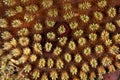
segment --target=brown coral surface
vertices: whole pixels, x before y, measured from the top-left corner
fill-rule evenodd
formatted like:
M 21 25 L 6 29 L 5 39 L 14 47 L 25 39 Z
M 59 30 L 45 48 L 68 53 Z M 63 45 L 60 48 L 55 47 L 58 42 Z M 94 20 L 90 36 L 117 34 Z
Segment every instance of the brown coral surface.
M 120 0 L 0 0 L 0 80 L 102 80 L 104 75 L 115 71 L 120 69 Z

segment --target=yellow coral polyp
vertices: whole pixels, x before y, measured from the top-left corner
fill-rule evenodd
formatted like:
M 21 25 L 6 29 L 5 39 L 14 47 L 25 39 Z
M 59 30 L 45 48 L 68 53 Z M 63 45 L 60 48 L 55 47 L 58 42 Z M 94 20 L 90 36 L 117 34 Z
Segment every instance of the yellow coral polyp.
M 42 4 L 43 8 L 48 8 L 52 6 L 53 4 L 53 0 L 43 0 L 41 4 Z
M 85 23 L 87 23 L 89 20 L 89 16 L 87 15 L 80 15 L 80 19 Z
M 61 80 L 68 80 L 69 78 L 69 76 L 67 72 L 62 72 L 61 75 Z
M 96 53 L 102 53 L 104 50 L 103 46 L 101 45 L 96 45 L 95 49 Z
M 8 21 L 7 23 L 6 19 L 2 18 L 0 18 L 0 27 L 3 28 L 9 27 L 8 26 Z
M 38 6 L 34 4 L 30 4 L 32 5 L 26 6 L 26 10 L 30 12 L 36 12 L 38 10 Z
M 71 11 L 67 12 L 63 15 L 63 17 L 66 21 L 67 20 L 68 20 L 74 17 L 74 13 Z
M 35 51 L 38 53 L 42 54 L 42 45 L 39 43 L 35 43 L 33 46 Z
M 80 63 L 82 59 L 81 55 L 80 54 L 76 54 L 74 57 L 74 61 L 77 63 Z
M 103 18 L 103 14 L 100 12 L 96 11 L 95 13 L 94 11 L 94 16 L 96 20 L 100 20 L 100 22 Z
M 19 56 L 20 54 L 21 56 L 21 52 L 19 48 L 16 48 L 11 50 L 11 54 L 15 57 Z
M 42 40 L 42 36 L 39 34 L 34 34 L 34 36 L 33 37 L 36 42 L 38 41 L 38 42 Z
M 30 48 L 27 47 L 23 49 L 23 54 L 28 55 L 31 53 L 31 52 Z
M 112 62 L 112 61 L 109 57 L 105 57 L 101 60 L 103 61 L 101 62 L 103 66 L 109 66 Z
M 82 37 L 78 39 L 78 42 L 80 46 L 82 46 L 86 43 L 86 39 L 83 37 Z
M 95 33 L 91 33 L 89 34 L 89 38 L 91 41 L 95 41 L 97 38 L 97 34 Z
M 5 42 L 3 45 L 3 50 L 9 50 L 13 47 L 12 46 L 9 42 Z
M 117 25 L 120 27 L 120 20 L 116 20 Z
M 31 65 L 27 64 L 24 68 L 25 73 L 26 72 L 30 72 L 32 68 Z
M 112 40 L 108 39 L 106 41 L 105 39 L 105 44 L 106 46 L 110 46 L 112 44 Z
M 33 54 L 30 56 L 30 61 L 33 62 L 37 60 L 37 56 Z
M 16 4 L 16 1 L 14 0 L 3 0 L 3 3 L 8 6 L 12 6 Z
M 47 61 L 47 66 L 50 68 L 52 68 L 54 64 L 54 62 L 52 58 L 49 58 Z
M 87 80 L 88 77 L 86 73 L 82 71 L 80 71 L 80 79 L 83 80 Z
M 96 68 L 98 64 L 97 60 L 95 59 L 91 59 L 90 61 L 90 65 L 94 68 Z
M 78 70 L 77 69 L 73 64 L 70 68 L 70 72 L 72 75 L 76 75 Z
M 107 12 L 108 16 L 112 18 L 116 16 L 116 9 L 113 7 L 109 8 L 109 10 Z
M 75 21 L 76 22 L 72 22 L 69 24 L 71 29 L 76 29 L 78 27 L 78 23 Z
M 16 11 L 12 9 L 7 10 L 5 12 L 6 16 L 11 17 L 16 15 Z
M 48 77 L 46 73 L 45 73 L 41 76 L 41 80 L 48 80 Z
M 43 27 L 41 23 L 37 23 L 34 25 L 34 29 L 37 31 L 41 31 Z
M 71 50 L 75 50 L 76 49 L 76 45 L 74 41 L 70 41 L 68 45 L 68 48 Z
M 116 43 L 120 43 L 120 34 L 116 34 L 114 37 L 114 39 Z
M 50 72 L 50 76 L 52 80 L 57 80 L 58 76 L 58 73 L 54 70 Z
M 96 76 L 95 72 L 91 72 L 90 74 L 90 78 L 89 76 L 90 80 L 94 80 L 96 77 Z
M 58 12 L 57 9 L 51 9 L 48 11 L 48 15 L 51 17 L 57 17 L 58 16 Z
M 38 79 L 38 78 L 40 75 L 40 71 L 39 70 L 35 70 L 32 74 L 33 79 Z
M 83 30 L 82 29 L 78 29 L 80 30 L 76 30 L 74 33 L 75 38 L 76 37 L 80 37 L 83 33 Z
M 103 32 L 102 30 L 101 37 L 103 41 L 104 39 L 104 41 L 109 39 L 109 32 L 105 30 Z
M 22 46 L 27 46 L 29 43 L 29 38 L 27 37 L 20 37 L 19 40 L 19 44 Z
M 21 13 L 23 11 L 23 7 L 21 6 L 16 6 L 16 11 L 17 13 Z
M 111 23 L 107 23 L 106 25 L 106 29 L 110 31 L 114 32 L 116 29 L 115 25 Z
M 17 28 L 21 26 L 22 24 L 23 23 L 19 20 L 13 20 L 12 25 L 12 27 Z
M 115 67 L 112 65 L 111 65 L 107 68 L 109 68 L 109 72 L 114 72 L 115 71 Z
M 62 52 L 62 49 L 59 47 L 56 47 L 53 52 L 53 54 L 57 56 L 61 54 L 60 53 Z
M 88 72 L 89 70 L 89 65 L 86 63 L 83 64 L 81 69 L 83 70 L 81 71 Z
M 61 35 L 62 34 L 66 32 L 66 29 L 64 25 L 60 25 L 62 26 L 59 26 L 58 31 Z
M 88 56 L 89 55 L 91 54 L 91 48 L 90 47 L 86 47 L 83 51 L 84 55 Z
M 98 77 L 99 79 L 103 79 L 103 76 L 102 75 L 106 73 L 106 71 L 104 67 L 103 66 L 99 66 L 101 67 L 98 67 Z
M 94 31 L 99 29 L 97 28 L 101 27 L 97 24 L 94 23 L 89 25 L 90 30 Z
M 65 3 L 67 4 L 64 4 L 63 8 L 66 10 L 70 10 L 72 7 L 73 6 L 69 3 Z
M 107 1 L 105 0 L 100 0 L 101 1 L 98 1 L 97 5 L 99 6 L 97 7 L 103 8 L 107 6 Z
M 48 42 L 45 44 L 45 48 L 46 52 L 50 52 L 52 48 L 52 43 Z
M 87 2 L 80 3 L 79 2 L 78 7 L 83 10 L 89 9 L 92 5 L 90 4 L 92 3 L 85 1 Z
M 19 30 L 18 33 L 19 36 L 25 36 L 29 34 L 29 30 L 27 28 L 23 28 Z
M 51 28 L 52 27 L 54 27 L 55 23 L 55 21 L 53 20 L 46 20 L 45 22 L 47 26 Z
M 7 40 L 11 38 L 12 38 L 12 34 L 8 31 L 5 31 L 1 33 L 1 38 L 5 40 Z
M 46 63 L 46 60 L 43 58 L 40 59 L 38 64 L 39 68 L 41 68 L 45 67 Z
M 60 45 L 64 46 L 65 45 L 67 41 L 67 37 L 63 37 L 59 39 L 59 41 Z
M 19 60 L 19 63 L 23 64 L 27 61 L 28 57 L 29 56 L 23 55 L 19 58 L 18 62 Z
M 72 58 L 70 54 L 71 53 L 65 53 L 64 57 L 65 61 L 70 62 Z
M 51 32 L 48 32 L 47 34 L 47 38 L 51 40 L 54 40 L 55 38 L 55 33 Z
M 34 18 L 35 17 L 30 14 L 25 14 L 24 17 L 25 22 L 29 23 L 29 22 L 33 21 Z
M 115 45 L 114 45 L 110 47 L 109 50 L 110 53 L 113 54 L 119 53 L 119 47 Z
M 56 68 L 58 69 L 62 69 L 64 66 L 64 64 L 62 60 L 61 59 L 57 59 L 56 64 Z

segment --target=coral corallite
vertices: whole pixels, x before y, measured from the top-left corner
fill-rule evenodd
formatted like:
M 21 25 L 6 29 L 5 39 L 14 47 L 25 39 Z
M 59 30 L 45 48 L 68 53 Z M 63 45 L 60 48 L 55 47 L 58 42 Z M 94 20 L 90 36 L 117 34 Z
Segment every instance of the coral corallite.
M 120 69 L 120 0 L 0 0 L 0 80 L 102 80 L 104 75 L 106 74 Z

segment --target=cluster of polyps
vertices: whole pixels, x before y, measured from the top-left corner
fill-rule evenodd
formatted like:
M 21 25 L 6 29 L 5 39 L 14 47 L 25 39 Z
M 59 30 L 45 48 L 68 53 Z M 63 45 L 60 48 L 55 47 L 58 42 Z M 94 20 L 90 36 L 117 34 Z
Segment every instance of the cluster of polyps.
M 115 71 L 116 69 L 120 69 L 120 49 L 118 45 L 120 44 L 120 32 L 119 34 L 120 26 L 120 20 L 115 18 L 119 15 L 117 15 L 117 8 L 114 6 L 110 6 L 112 0 L 107 1 L 107 0 L 92 1 L 76 0 L 79 2 L 73 2 L 70 0 L 57 0 L 59 1 L 51 0 L 17 0 L 2 0 L 2 4 L 0 0 L 0 4 L 4 5 L 5 7 L 4 11 L 0 14 L 0 67 L 0 71 L 2 74 L 0 77 L 0 79 L 10 80 L 14 79 L 25 80 L 96 80 L 96 78 L 102 80 L 104 74 Z M 13 73 L 17 69 L 18 73 L 13 75 Z M 9 66 L 13 69 L 8 70 Z M 2 13 L 6 13 L 3 16 Z M 110 3 L 109 5 L 108 7 L 108 3 Z

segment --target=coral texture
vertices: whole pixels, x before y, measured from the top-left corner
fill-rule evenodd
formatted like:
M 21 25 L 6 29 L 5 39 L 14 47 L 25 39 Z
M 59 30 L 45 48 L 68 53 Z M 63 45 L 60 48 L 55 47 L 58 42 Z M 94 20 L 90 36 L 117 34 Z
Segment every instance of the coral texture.
M 118 70 L 120 69 L 120 0 L 0 0 L 0 80 L 102 80 L 104 75 Z

